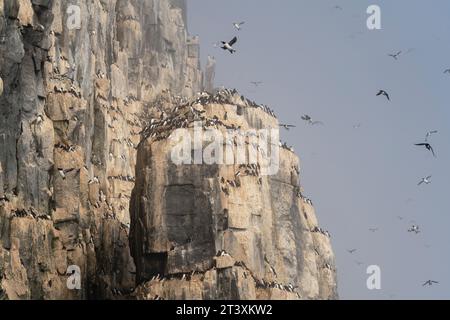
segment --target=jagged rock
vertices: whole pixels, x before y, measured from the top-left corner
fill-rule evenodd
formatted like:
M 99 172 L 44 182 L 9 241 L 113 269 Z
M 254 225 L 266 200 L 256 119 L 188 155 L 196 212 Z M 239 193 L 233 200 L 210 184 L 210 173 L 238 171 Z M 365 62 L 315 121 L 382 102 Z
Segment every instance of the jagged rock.
M 159 118 L 172 107 L 191 101 L 211 117 L 215 114 L 234 126 L 248 128 L 279 127 L 267 108 L 258 106 L 237 94 L 220 93 L 215 108 L 203 104 L 205 97 L 192 97 L 202 90 L 203 77 L 199 59 L 199 39 L 188 35 L 186 25 L 186 0 L 98 0 L 77 2 L 82 12 L 80 28 L 70 28 L 67 22 L 69 2 L 45 0 L 0 0 L 1 35 L 5 42 L 0 44 L 0 217 L 0 299 L 150 299 L 157 295 L 166 299 L 219 299 L 223 298 L 246 299 L 336 298 L 335 270 L 319 269 L 325 262 L 334 266 L 329 239 L 322 234 L 309 232 L 317 225 L 313 209 L 307 202 L 294 200 L 296 180 L 289 168 L 299 160 L 291 153 L 283 149 L 280 173 L 273 179 L 240 178 L 241 188 L 222 194 L 218 175 L 233 177 L 233 169 L 222 166 L 170 166 L 167 161 L 170 145 L 167 139 L 155 141 L 146 137 L 151 118 Z M 299 286 L 297 294 L 273 287 L 262 288 L 260 280 L 290 282 Z M 80 269 L 81 290 L 69 288 L 67 269 L 75 265 Z M 214 260 L 217 250 L 223 248 L 231 255 Z M 211 67 L 206 81 L 211 92 L 213 71 Z M 160 280 L 151 280 L 156 271 L 161 274 Z M 270 268 L 275 268 L 279 278 L 274 278 Z M 313 246 L 321 253 L 320 258 L 314 254 Z
M 205 299 L 257 299 L 261 298 L 274 299 L 293 298 L 316 299 L 333 299 L 337 297 L 335 271 L 323 268 L 325 264 L 334 265 L 334 259 L 328 237 L 310 232 L 317 224 L 313 207 L 306 203 L 298 194 L 300 186 L 293 184 L 292 174 L 300 167 L 299 160 L 292 151 L 281 148 L 278 161 L 279 169 L 275 174 L 265 176 L 251 170 L 248 164 L 208 164 L 204 162 L 197 164 L 176 164 L 173 159 L 173 150 L 180 141 L 174 135 L 180 126 L 172 123 L 184 124 L 184 117 L 202 112 L 203 129 L 208 124 L 221 132 L 224 136 L 231 126 L 239 127 L 243 132 L 261 128 L 279 128 L 277 120 L 261 108 L 252 107 L 242 100 L 238 93 L 220 92 L 215 96 L 203 96 L 186 105 L 174 109 L 176 113 L 168 113 L 165 120 L 147 134 L 148 138 L 139 145 L 136 169 L 137 179 L 131 202 L 131 249 L 136 265 L 138 282 L 145 282 L 158 274 L 169 278 L 175 275 L 195 272 L 216 274 L 210 281 L 204 281 L 193 293 L 187 285 L 179 295 L 173 293 L 171 285 L 167 283 L 157 294 L 164 299 L 183 299 L 184 295 Z M 239 278 L 241 272 L 247 272 L 246 286 L 250 288 L 244 292 L 238 290 L 235 284 L 245 280 Z M 194 135 L 194 122 L 193 118 L 181 136 Z M 143 298 L 146 292 L 153 293 L 152 283 L 143 286 Z M 187 154 L 194 153 L 194 145 L 188 145 Z M 297 288 L 294 293 L 285 288 L 290 284 Z M 319 248 L 321 254 L 316 256 L 314 248 Z M 216 256 L 222 249 L 226 254 Z M 273 283 L 267 287 L 260 283 Z M 191 110 L 189 106 L 195 105 L 195 111 Z M 236 147 L 234 155 L 239 155 Z M 234 103 L 239 100 L 240 107 Z M 261 163 L 254 164 L 263 168 Z M 208 144 L 203 144 L 204 151 Z
M 55 299 L 122 298 L 112 292 L 128 293 L 135 284 L 135 269 L 128 245 L 129 223 L 129 203 L 134 181 L 134 170 L 139 133 L 143 129 L 142 114 L 147 113 L 153 100 L 165 89 L 188 96 L 201 89 L 201 73 L 198 57 L 188 53 L 189 38 L 185 25 L 184 1 L 97 0 L 79 3 L 81 11 L 81 29 L 69 29 L 66 19 L 69 3 L 65 1 L 35 0 L 0 0 L 0 34 L 5 41 L 0 46 L 0 210 L 0 270 L 5 270 L 6 277 L 0 279 L 0 288 L 6 299 Z M 70 290 L 66 285 L 66 270 L 72 264 L 81 268 L 82 290 Z M 11 212 L 21 212 L 16 217 Z

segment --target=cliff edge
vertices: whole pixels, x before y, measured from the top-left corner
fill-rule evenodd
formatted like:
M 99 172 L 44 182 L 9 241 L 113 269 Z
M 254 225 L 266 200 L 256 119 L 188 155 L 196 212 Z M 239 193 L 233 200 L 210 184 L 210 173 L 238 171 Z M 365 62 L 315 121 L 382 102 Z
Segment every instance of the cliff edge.
M 206 116 L 219 129 L 218 120 L 233 129 L 269 128 L 279 126 L 273 116 L 254 107 L 234 92 L 227 91 L 218 94 L 223 97 L 211 105 L 209 95 L 198 98 L 203 86 L 203 74 L 200 68 L 199 39 L 187 35 L 186 2 L 182 0 L 103 0 L 81 1 L 73 4 L 60 0 L 0 0 L 0 299 L 149 299 L 157 297 L 168 299 L 265 298 L 336 298 L 335 270 L 329 239 L 318 229 L 312 205 L 299 195 L 297 170 L 299 166 L 297 156 L 285 149 L 281 150 L 279 172 L 272 176 L 254 176 L 256 168 L 221 165 L 175 165 L 170 162 L 170 134 L 177 126 L 172 126 L 166 137 L 164 122 L 176 115 L 186 119 L 179 127 L 190 131 L 191 120 L 206 121 Z M 242 171 L 239 188 L 226 186 L 227 180 L 231 181 L 238 170 Z M 254 170 L 247 178 L 245 170 Z

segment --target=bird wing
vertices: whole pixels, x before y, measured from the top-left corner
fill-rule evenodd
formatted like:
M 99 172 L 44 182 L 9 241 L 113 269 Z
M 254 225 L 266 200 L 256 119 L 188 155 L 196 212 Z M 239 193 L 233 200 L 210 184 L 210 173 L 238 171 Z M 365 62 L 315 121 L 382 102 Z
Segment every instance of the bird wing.
M 376 96 L 381 96 L 379 95 L 383 94 L 383 92 L 381 89 L 377 94 Z
M 423 180 L 419 182 L 418 185 L 419 186 L 423 184 L 425 182 Z
M 414 145 L 418 146 L 425 146 L 428 144 L 424 143 L 421 143 L 417 144 Z
M 428 180 L 432 178 L 432 175 L 431 175 L 426 178 Z
M 228 44 L 231 46 L 237 42 L 237 37 L 234 37 Z
M 321 121 L 315 121 L 310 124 L 314 125 L 323 125 L 325 124 Z
M 390 97 L 388 93 L 386 92 L 382 93 L 384 94 L 389 101 L 390 101 Z
M 430 146 L 430 149 L 434 157 L 436 157 L 436 155 L 433 148 Z
M 245 24 L 245 21 L 243 21 L 237 24 L 240 26 Z

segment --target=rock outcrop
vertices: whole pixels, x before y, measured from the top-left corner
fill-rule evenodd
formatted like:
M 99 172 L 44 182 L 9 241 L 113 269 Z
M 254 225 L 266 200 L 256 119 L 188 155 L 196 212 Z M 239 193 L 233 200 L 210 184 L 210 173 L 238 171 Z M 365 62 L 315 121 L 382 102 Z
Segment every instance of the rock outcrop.
M 151 107 L 150 103 L 164 90 L 187 96 L 201 90 L 202 74 L 199 68 L 198 39 L 190 39 L 186 30 L 184 1 L 99 0 L 78 2 L 80 16 L 67 0 L 0 0 L 0 35 L 5 39 L 0 45 L 0 76 L 4 85 L 0 103 L 0 287 L 5 297 L 13 299 L 67 299 L 116 298 L 119 292 L 123 295 L 135 286 L 135 270 L 128 246 L 129 222 L 129 201 L 133 187 L 137 145 L 140 139 L 139 134 L 143 127 L 142 116 Z M 81 268 L 81 290 L 68 290 L 66 270 L 71 264 Z
M 168 160 L 171 144 L 169 136 L 156 140 L 151 128 L 151 119 L 165 119 L 191 101 L 202 89 L 203 79 L 199 59 L 199 38 L 188 36 L 185 0 L 104 0 L 78 1 L 75 5 L 61 0 L 0 0 L 0 299 L 150 299 L 156 296 L 167 299 L 200 298 L 206 299 L 227 298 L 246 299 L 337 298 L 333 257 L 328 237 L 316 229 L 317 223 L 311 203 L 298 196 L 298 160 L 293 153 L 285 149 L 281 151 L 278 175 L 263 177 L 241 177 L 241 186 L 224 196 L 220 179 L 234 177 L 235 166 L 173 166 Z M 277 119 L 241 99 L 239 95 L 228 92 L 225 100 L 210 104 L 201 99 L 195 106 L 211 119 L 244 128 L 278 127 Z M 76 275 L 81 287 L 73 289 L 67 283 Z M 213 75 L 211 71 L 206 82 L 211 90 Z M 75 265 L 80 274 L 67 274 Z M 218 250 L 224 250 L 228 253 L 216 257 Z
M 138 290 L 137 296 L 142 298 L 185 299 L 331 299 L 337 297 L 333 255 L 328 234 L 318 227 L 312 203 L 302 195 L 299 183 L 299 160 L 292 151 L 285 147 L 279 148 L 279 158 L 274 157 L 278 169 L 267 175 L 268 163 L 262 164 L 257 160 L 251 162 L 248 149 L 239 150 L 240 146 L 258 149 L 259 144 L 250 142 L 251 134 L 245 136 L 241 146 L 238 142 L 239 133 L 218 142 L 224 156 L 231 150 L 232 162 L 207 164 L 205 153 L 200 155 L 201 164 L 190 163 L 180 164 L 174 161 L 173 151 L 180 142 L 174 134 L 183 127 L 177 135 L 185 139 L 189 134 L 193 137 L 187 148 L 188 156 L 199 150 L 207 150 L 211 142 L 206 140 L 195 146 L 194 141 L 196 124 L 201 131 L 213 129 L 225 138 L 233 128 L 242 134 L 271 128 L 278 132 L 279 122 L 262 107 L 255 105 L 235 92 L 225 90 L 213 96 L 203 93 L 198 99 L 166 111 L 163 120 L 155 120 L 138 150 L 136 173 L 137 178 L 131 201 L 131 249 L 137 269 L 137 280 L 144 283 Z M 275 144 L 270 142 L 269 151 L 278 146 L 278 138 Z M 247 158 L 237 161 L 243 151 Z

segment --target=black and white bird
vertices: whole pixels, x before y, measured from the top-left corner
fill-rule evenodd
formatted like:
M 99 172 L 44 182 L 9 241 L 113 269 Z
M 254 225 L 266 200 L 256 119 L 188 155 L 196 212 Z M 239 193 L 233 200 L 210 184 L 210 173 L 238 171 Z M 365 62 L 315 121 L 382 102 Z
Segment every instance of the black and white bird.
M 426 184 L 430 184 L 431 182 L 431 180 L 430 180 L 432 176 L 431 175 L 424 178 L 422 178 L 422 179 L 418 184 L 419 186 L 425 183 Z
M 417 234 L 420 233 L 419 226 L 417 225 L 413 225 L 409 230 L 408 228 L 408 232 L 412 233 L 413 232 Z
M 228 42 L 222 41 L 221 40 L 222 46 L 221 48 L 224 50 L 227 50 L 232 54 L 236 52 L 236 51 L 233 47 L 233 46 L 237 41 L 237 37 L 235 37 L 230 41 Z
M 376 96 L 381 96 L 381 95 L 385 96 L 388 100 L 389 101 L 390 101 L 390 97 L 388 93 L 384 90 L 380 90 L 377 94 Z
M 242 28 L 242 25 L 246 24 L 245 23 L 245 21 L 241 21 L 243 22 L 234 22 L 233 25 L 239 32 Z
M 283 124 L 279 124 L 279 126 L 289 131 L 291 127 L 292 128 L 294 128 L 297 126 L 293 125 Z
M 439 132 L 436 130 L 431 131 L 427 132 L 425 139 L 425 142 L 428 142 L 429 137 L 433 135 L 433 134 L 437 134 Z
M 417 146 L 424 146 L 427 150 L 431 151 L 434 157 L 436 157 L 436 155 L 433 148 L 432 147 L 429 143 L 425 142 L 425 143 L 414 144 Z
M 395 54 L 391 54 L 387 55 L 395 59 L 396 60 L 398 60 L 399 55 L 403 52 L 401 51 L 399 51 Z
M 428 286 L 426 285 L 431 286 L 434 284 L 439 284 L 439 282 L 437 281 L 431 280 L 427 280 L 429 281 L 424 282 L 422 286 Z
M 323 122 L 319 121 L 313 121 L 311 117 L 308 115 L 304 115 L 300 118 L 303 120 L 307 122 L 308 124 L 313 125 L 323 125 Z

